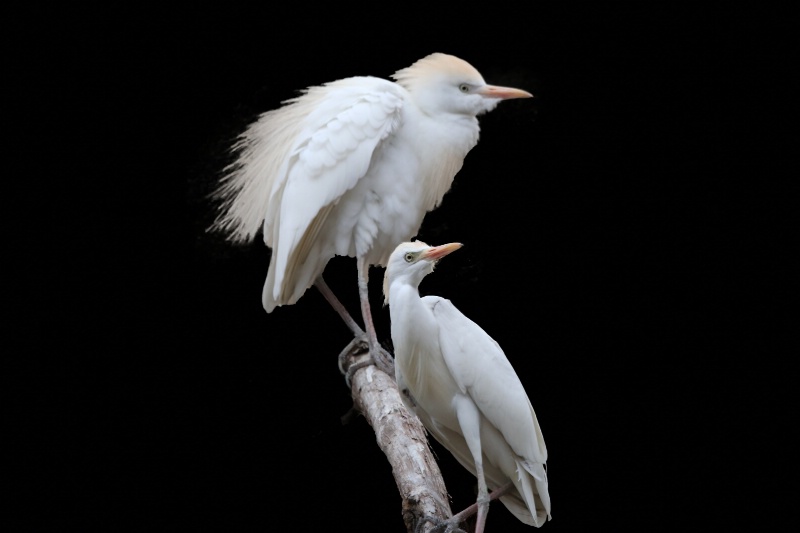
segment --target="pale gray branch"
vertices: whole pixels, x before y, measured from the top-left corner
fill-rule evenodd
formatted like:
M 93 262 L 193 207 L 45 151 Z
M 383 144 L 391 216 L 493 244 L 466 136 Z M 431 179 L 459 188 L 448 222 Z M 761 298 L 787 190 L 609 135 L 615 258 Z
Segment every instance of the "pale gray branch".
M 351 391 L 355 406 L 365 417 L 375 432 L 377 443 L 388 459 L 402 500 L 402 516 L 409 533 L 415 533 L 415 527 L 419 524 L 421 532 L 428 532 L 434 527 L 430 522 L 419 523 L 422 517 L 438 520 L 447 520 L 452 514 L 448 501 L 447 491 L 440 470 L 429 446 L 424 427 L 417 417 L 406 408 L 401 399 L 395 380 L 372 364 L 359 368 L 354 374 L 351 381 Z M 352 364 L 369 361 L 369 355 L 365 354 L 362 346 L 354 344 L 345 358 L 344 371 Z

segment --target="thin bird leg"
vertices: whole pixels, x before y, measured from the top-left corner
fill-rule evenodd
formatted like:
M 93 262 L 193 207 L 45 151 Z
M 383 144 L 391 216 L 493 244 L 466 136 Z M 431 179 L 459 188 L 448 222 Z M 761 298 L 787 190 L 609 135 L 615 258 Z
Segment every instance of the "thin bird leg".
M 482 461 L 478 460 L 475 465 L 476 469 L 476 475 L 478 479 L 478 494 L 476 503 L 477 511 L 475 529 L 475 533 L 483 533 L 487 516 L 488 514 L 490 500 L 483 470 Z
M 394 377 L 394 362 L 392 356 L 381 347 L 377 339 L 377 335 L 372 317 L 368 293 L 368 277 L 369 265 L 364 257 L 358 257 L 357 261 L 358 279 L 358 284 L 362 313 L 369 344 L 370 354 L 376 366 L 385 372 L 390 376 Z
M 348 327 L 353 333 L 355 338 L 348 345 L 340 354 L 338 358 L 338 363 L 340 371 L 345 375 L 347 387 L 351 384 L 352 377 L 358 369 L 370 364 L 367 362 L 361 362 L 353 364 L 345 371 L 343 370 L 344 366 L 344 362 L 356 345 L 363 343 L 370 348 L 370 354 L 374 353 L 370 343 L 370 339 L 355 321 L 324 280 L 321 274 L 314 284 L 320 292 L 340 316 Z M 393 362 L 390 355 L 379 347 L 379 355 L 384 361 L 384 365 L 380 368 L 394 378 Z M 368 327 L 372 327 L 374 335 L 374 326 L 370 319 Z M 376 357 L 372 357 L 374 361 Z M 385 363 L 388 359 L 388 364 Z
M 475 533 L 483 533 L 490 502 L 482 461 L 482 448 L 480 434 L 481 415 L 475 403 L 468 396 L 458 395 L 453 401 L 458 421 L 466 442 L 474 461 L 475 473 L 478 483 L 478 493 L 476 501 L 477 509 Z
M 315 285 L 329 303 L 337 312 L 351 330 L 356 338 L 365 338 L 365 333 L 351 316 L 342 303 L 337 298 L 324 280 L 321 274 L 316 280 Z

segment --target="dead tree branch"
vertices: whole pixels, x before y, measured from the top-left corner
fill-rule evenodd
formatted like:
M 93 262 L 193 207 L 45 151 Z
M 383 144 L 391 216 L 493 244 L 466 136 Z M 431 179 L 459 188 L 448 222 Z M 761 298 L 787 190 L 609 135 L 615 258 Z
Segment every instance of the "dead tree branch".
M 429 522 L 419 523 L 422 517 L 446 521 L 452 514 L 448 501 L 447 491 L 440 470 L 429 446 L 424 427 L 417 417 L 406 408 L 402 401 L 395 380 L 376 366 L 369 364 L 356 370 L 351 381 L 351 391 L 355 406 L 365 417 L 375 432 L 377 443 L 388 459 L 402 500 L 402 514 L 408 533 L 414 533 L 418 523 L 421 527 L 416 533 L 430 531 L 434 525 Z M 364 346 L 356 343 L 344 355 L 343 371 L 351 365 L 369 361 L 369 355 Z

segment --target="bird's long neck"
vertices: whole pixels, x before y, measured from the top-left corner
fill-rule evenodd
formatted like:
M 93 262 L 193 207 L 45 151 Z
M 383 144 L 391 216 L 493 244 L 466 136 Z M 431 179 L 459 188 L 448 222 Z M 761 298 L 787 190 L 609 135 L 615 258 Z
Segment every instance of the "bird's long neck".
M 431 312 L 420 297 L 417 285 L 413 285 L 406 282 L 396 281 L 390 285 L 390 307 L 391 329 L 395 352 L 395 363 L 397 368 L 405 377 L 412 389 L 420 382 L 421 377 L 413 370 L 421 368 L 416 359 L 422 356 L 417 344 L 418 339 L 429 339 L 437 333 L 430 328 L 434 322 L 429 316 Z
M 401 323 L 406 324 L 411 324 L 412 322 L 405 320 L 410 315 L 418 314 L 423 305 L 419 295 L 418 285 L 414 285 L 402 280 L 394 280 L 389 286 L 390 315 L 393 325 Z M 394 320 L 396 316 L 398 320 Z

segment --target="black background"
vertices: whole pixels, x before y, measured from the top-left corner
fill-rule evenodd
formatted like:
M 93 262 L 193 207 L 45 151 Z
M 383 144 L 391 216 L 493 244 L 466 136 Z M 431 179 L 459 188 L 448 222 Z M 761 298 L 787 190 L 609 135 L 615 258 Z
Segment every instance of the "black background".
M 546 530 L 628 529 L 669 530 L 733 524 L 757 527 L 780 520 L 777 490 L 790 480 L 787 467 L 775 457 L 794 424 L 789 403 L 792 351 L 778 337 L 797 328 L 789 312 L 777 311 L 796 284 L 797 273 L 779 253 L 795 246 L 784 237 L 797 196 L 797 168 L 795 23 L 788 13 L 727 3 L 692 4 L 616 3 L 575 6 L 453 4 L 442 10 L 373 5 L 368 12 L 336 4 L 320 15 L 312 4 L 258 9 L 227 6 L 148 11 L 140 8 L 33 10 L 10 19 L 19 37 L 11 62 L 9 105 L 22 119 L 9 146 L 9 183 L 29 186 L 9 203 L 8 242 L 20 274 L 8 277 L 9 292 L 23 295 L 11 313 L 25 324 L 10 331 L 22 364 L 12 376 L 9 430 L 22 445 L 8 456 L 23 472 L 13 491 L 27 531 L 51 521 L 64 529 L 120 531 L 225 531 L 290 530 L 404 531 L 393 475 L 364 418 L 341 425 L 351 401 L 335 359 L 350 339 L 348 330 L 317 292 L 311 289 L 298 303 L 266 315 L 259 301 L 270 253 L 261 242 L 236 247 L 205 231 L 215 215 L 207 196 L 230 158 L 228 147 L 250 121 L 307 86 L 353 75 L 387 76 L 433 51 L 452 53 L 472 63 L 489 83 L 527 88 L 536 98 L 506 102 L 481 119 L 482 135 L 440 208 L 427 216 L 417 237 L 433 245 L 460 240 L 466 247 L 444 260 L 420 288 L 448 298 L 500 342 L 528 391 L 547 440 L 553 517 Z M 330 263 L 325 278 L 353 313 L 358 313 L 355 260 L 339 257 Z M 456 512 L 473 501 L 473 479 L 434 444 Z M 381 269 L 373 268 L 370 287 L 380 340 L 389 344 L 388 309 L 381 306 Z M 488 531 L 529 531 L 498 504 L 489 512 Z

